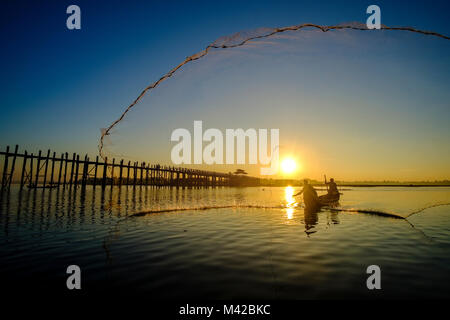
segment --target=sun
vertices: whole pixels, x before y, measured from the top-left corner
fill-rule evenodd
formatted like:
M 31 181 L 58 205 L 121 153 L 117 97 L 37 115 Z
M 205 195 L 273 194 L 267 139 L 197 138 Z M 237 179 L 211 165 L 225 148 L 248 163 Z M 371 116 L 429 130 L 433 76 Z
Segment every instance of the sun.
M 286 174 L 290 174 L 296 171 L 297 167 L 296 161 L 294 159 L 290 158 L 285 158 L 281 163 L 281 168 L 282 172 Z

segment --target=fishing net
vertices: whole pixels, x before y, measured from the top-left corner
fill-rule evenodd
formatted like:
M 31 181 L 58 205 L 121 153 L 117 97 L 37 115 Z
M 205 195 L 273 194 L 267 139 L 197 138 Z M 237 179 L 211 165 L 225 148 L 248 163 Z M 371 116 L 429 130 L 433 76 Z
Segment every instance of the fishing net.
M 330 173 L 339 172 L 340 177 L 364 177 L 364 172 L 370 172 L 373 179 L 395 176 L 412 179 L 422 171 L 432 178 L 435 172 L 449 172 L 450 148 L 446 142 L 450 136 L 450 130 L 446 122 L 450 114 L 448 104 L 450 92 L 448 88 L 450 70 L 448 56 L 450 42 L 447 37 L 431 32 L 418 31 L 412 28 L 391 28 L 383 26 L 382 30 L 367 30 L 364 24 L 347 23 L 337 26 L 327 27 L 308 24 L 283 28 L 263 28 L 220 38 L 198 53 L 187 58 L 160 78 L 150 79 L 134 92 L 136 99 L 131 101 L 110 125 L 103 129 L 100 144 L 101 155 L 105 156 L 172 165 L 171 150 L 175 143 L 170 140 L 172 132 L 178 128 L 187 128 L 193 136 L 193 122 L 200 119 L 203 123 L 203 132 L 209 128 L 217 128 L 224 133 L 227 128 L 280 129 L 280 156 L 293 155 L 298 158 L 308 176 L 321 176 L 324 167 Z M 259 175 L 261 165 L 210 165 L 207 169 L 229 172 L 241 167 L 253 175 Z M 380 155 L 386 154 L 386 165 L 379 166 Z M 349 160 L 359 165 L 355 168 L 347 165 Z

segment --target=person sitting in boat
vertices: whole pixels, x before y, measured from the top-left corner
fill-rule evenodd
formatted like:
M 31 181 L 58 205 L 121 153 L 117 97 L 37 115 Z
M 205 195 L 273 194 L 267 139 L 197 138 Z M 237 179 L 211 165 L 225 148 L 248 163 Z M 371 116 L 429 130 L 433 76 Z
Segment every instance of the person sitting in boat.
M 337 188 L 337 184 L 335 182 L 333 178 L 330 178 L 330 182 L 325 183 L 328 185 L 328 194 L 335 195 L 335 194 L 339 194 L 339 192 Z
M 314 203 L 318 201 L 318 196 L 316 190 L 312 187 L 314 186 L 310 185 L 308 180 L 306 179 L 304 179 L 304 185 L 302 190 L 293 196 L 297 196 L 302 194 L 303 193 L 305 204 L 308 204 L 314 202 Z

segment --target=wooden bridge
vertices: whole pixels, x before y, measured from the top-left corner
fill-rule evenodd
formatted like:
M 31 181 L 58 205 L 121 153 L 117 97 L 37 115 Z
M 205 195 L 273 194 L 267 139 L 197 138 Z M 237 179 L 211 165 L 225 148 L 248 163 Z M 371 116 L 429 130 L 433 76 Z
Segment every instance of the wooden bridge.
M 5 151 L 0 150 L 0 155 L 3 159 L 3 169 L 1 177 L 1 191 L 9 189 L 14 180 L 20 184 L 20 189 L 26 188 L 69 188 L 86 187 L 86 185 L 100 186 L 104 188 L 109 185 L 114 186 L 130 185 L 135 186 L 149 185 L 154 186 L 185 187 L 205 187 L 228 186 L 233 185 L 236 178 L 231 174 L 199 170 L 147 164 L 121 160 L 117 163 L 114 158 L 109 162 L 106 157 L 102 162 L 97 155 L 94 161 L 89 159 L 87 155 L 82 159 L 76 154 L 63 153 L 59 156 L 49 150 L 44 154 L 40 151 L 36 154 L 26 152 L 19 153 L 19 146 L 16 145 L 13 152 L 8 145 Z M 256 182 L 257 178 L 245 177 Z

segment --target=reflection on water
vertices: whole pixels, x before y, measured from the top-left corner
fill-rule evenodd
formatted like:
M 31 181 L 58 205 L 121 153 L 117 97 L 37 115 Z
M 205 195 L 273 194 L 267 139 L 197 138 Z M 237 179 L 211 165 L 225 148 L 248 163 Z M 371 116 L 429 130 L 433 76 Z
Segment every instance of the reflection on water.
M 294 192 L 294 188 L 290 186 L 289 186 L 285 188 L 285 197 L 286 205 L 285 203 L 286 209 L 286 215 L 289 220 L 293 219 L 293 217 L 294 211 L 298 204 L 293 196 Z
M 215 298 L 258 298 L 373 297 L 364 287 L 365 266 L 376 263 L 382 267 L 384 286 L 382 296 L 391 297 L 414 296 L 447 297 L 450 271 L 450 208 L 443 206 L 428 209 L 409 219 L 416 229 L 412 228 L 406 221 L 356 213 L 331 211 L 309 212 L 304 210 L 300 198 L 294 198 L 297 188 L 211 188 L 207 189 L 129 188 L 71 190 L 25 190 L 20 193 L 15 187 L 0 196 L 0 274 L 20 288 L 32 286 L 39 289 L 59 291 L 65 282 L 65 266 L 76 263 L 83 269 L 86 291 L 141 292 L 162 298 L 204 297 Z M 384 210 L 405 216 L 418 208 L 449 199 L 450 188 L 354 188 L 346 191 L 341 200 L 341 207 Z M 158 212 L 138 217 L 134 213 L 149 210 Z M 186 211 L 162 212 L 178 208 Z
M 49 230 L 50 226 L 56 224 L 71 224 L 75 223 L 84 224 L 87 212 L 91 224 L 99 223 L 108 225 L 121 218 L 137 212 L 149 210 L 162 211 L 174 209 L 199 208 L 210 207 L 211 209 L 229 206 L 240 208 L 253 207 L 271 209 L 278 207 L 285 210 L 286 224 L 298 222 L 297 218 L 302 219 L 305 226 L 305 232 L 310 235 L 318 221 L 317 211 L 304 210 L 301 204 L 301 198 L 297 199 L 293 197 L 294 187 L 289 186 L 278 190 L 270 190 L 270 198 L 262 198 L 258 191 L 264 190 L 266 195 L 268 189 L 250 190 L 242 188 L 238 189 L 181 189 L 131 188 L 84 189 L 76 189 L 72 191 L 61 189 L 51 189 L 45 190 L 35 189 L 19 192 L 15 190 L 1 195 L 2 211 L 9 212 L 13 209 L 17 214 L 13 217 L 5 216 L 5 228 L 7 232 L 11 217 L 18 226 L 25 224 L 32 228 L 37 225 L 41 231 Z M 331 213 L 333 224 L 339 223 L 336 213 Z M 284 201 L 280 201 L 278 194 L 284 192 Z M 34 219 L 39 215 L 39 223 Z
M 318 212 L 316 208 L 310 209 L 306 208 L 304 211 L 305 232 L 305 233 L 309 235 L 316 232 L 317 231 L 313 230 L 318 221 Z

